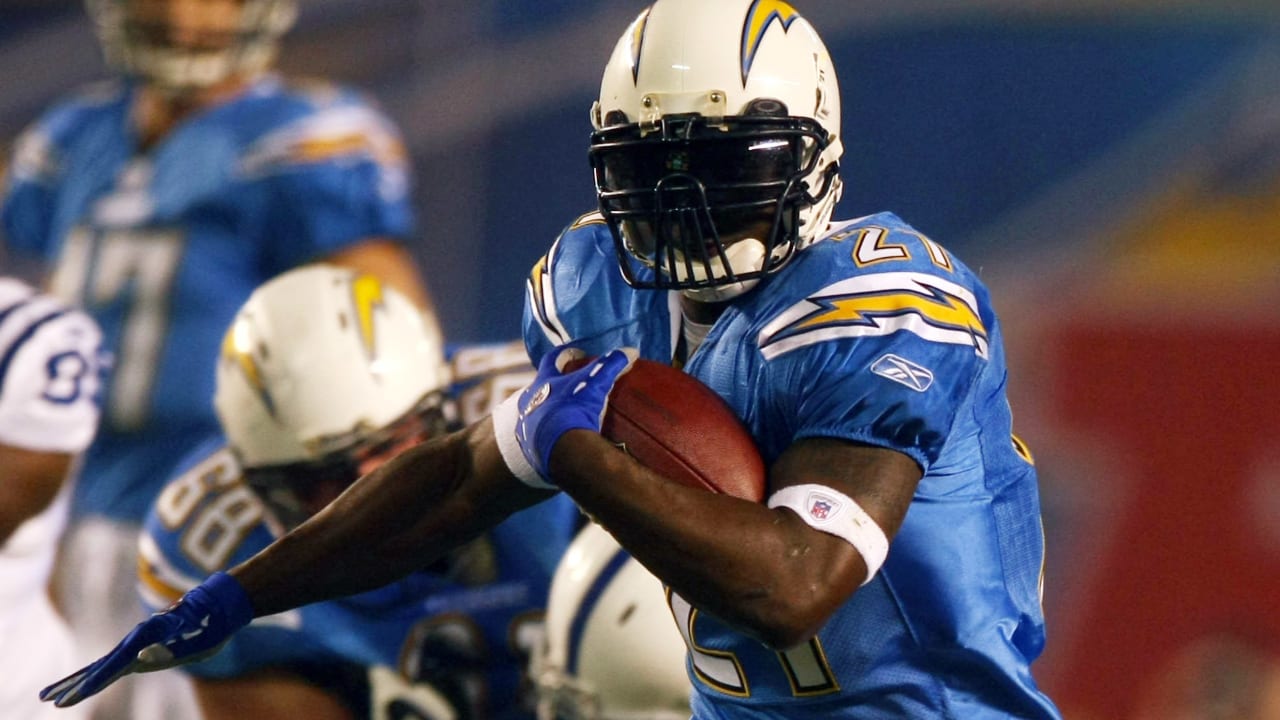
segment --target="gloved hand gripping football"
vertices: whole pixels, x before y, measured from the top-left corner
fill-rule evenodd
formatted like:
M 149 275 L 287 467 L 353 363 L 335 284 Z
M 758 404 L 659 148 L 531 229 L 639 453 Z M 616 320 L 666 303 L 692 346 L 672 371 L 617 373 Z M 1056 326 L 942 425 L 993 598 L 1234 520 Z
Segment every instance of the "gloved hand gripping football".
M 584 353 L 576 348 L 562 347 L 545 355 L 539 364 L 538 375 L 519 398 L 519 417 L 516 428 L 517 440 L 527 460 L 544 479 L 552 483 L 547 470 L 552 449 L 559 438 L 571 429 L 585 429 L 599 433 L 607 407 L 608 399 L 618 378 L 630 369 L 638 356 L 636 348 L 622 348 L 609 351 L 578 369 L 565 374 L 564 369 L 570 361 L 584 357 Z

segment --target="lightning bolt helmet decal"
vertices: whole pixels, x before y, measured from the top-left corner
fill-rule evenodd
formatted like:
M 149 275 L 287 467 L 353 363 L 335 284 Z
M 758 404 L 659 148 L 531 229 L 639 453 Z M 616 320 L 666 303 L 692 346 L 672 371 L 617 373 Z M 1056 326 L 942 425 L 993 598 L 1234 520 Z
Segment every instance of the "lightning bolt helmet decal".
M 251 322 L 249 318 L 242 315 L 235 320 L 224 336 L 221 349 L 222 360 L 233 364 L 237 367 L 247 383 L 260 400 L 270 416 L 276 417 L 275 402 L 266 386 L 261 369 L 253 355 Z
M 638 73 L 641 53 L 643 47 L 644 35 L 651 6 L 645 9 L 637 18 L 634 22 L 630 30 L 631 70 L 633 83 L 638 83 Z
M 780 22 L 784 33 L 800 15 L 789 4 L 780 0 L 756 0 L 750 6 L 744 20 L 740 56 L 742 86 L 746 87 L 748 76 L 763 37 L 774 21 Z
M 373 315 L 375 310 L 383 306 L 383 287 L 381 282 L 375 275 L 359 275 L 351 281 L 351 292 L 358 333 L 367 359 L 371 362 L 377 359 L 377 344 Z

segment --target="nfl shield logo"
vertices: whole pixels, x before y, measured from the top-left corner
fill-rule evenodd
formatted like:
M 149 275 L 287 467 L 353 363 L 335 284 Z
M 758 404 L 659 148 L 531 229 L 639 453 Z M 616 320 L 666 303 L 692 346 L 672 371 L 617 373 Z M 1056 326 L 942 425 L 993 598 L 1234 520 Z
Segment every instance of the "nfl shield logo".
M 817 519 L 825 519 L 830 511 L 832 506 L 828 502 L 819 499 L 814 501 L 810 511 L 811 515 Z

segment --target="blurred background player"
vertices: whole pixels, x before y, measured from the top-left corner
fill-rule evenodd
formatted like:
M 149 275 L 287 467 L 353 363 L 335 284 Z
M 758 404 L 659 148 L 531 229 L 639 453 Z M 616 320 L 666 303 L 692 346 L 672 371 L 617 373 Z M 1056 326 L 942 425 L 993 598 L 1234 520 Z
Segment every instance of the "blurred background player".
M 452 370 L 445 362 L 440 331 L 406 297 L 371 276 L 319 263 L 285 273 L 255 291 L 227 331 L 217 369 L 215 404 L 228 443 L 212 443 L 193 454 L 189 469 L 166 486 L 151 510 L 141 543 L 140 593 L 151 610 L 162 610 L 206 576 L 244 560 L 323 507 L 360 476 L 407 447 L 488 414 L 488 407 L 528 381 L 532 371 L 518 345 L 460 348 Z M 528 654 L 538 638 L 551 575 L 578 522 L 579 512 L 563 497 L 516 516 L 432 566 L 384 588 L 353 597 L 311 605 L 252 624 L 210 660 L 188 667 L 205 719 L 278 718 L 520 718 L 533 716 L 524 678 Z
M 380 275 L 425 308 L 428 299 L 410 256 L 400 243 L 415 231 L 408 199 L 409 172 L 397 129 L 382 114 L 349 90 L 320 83 L 293 85 L 271 72 L 281 36 L 294 23 L 299 7 L 291 0 L 89 0 L 88 7 L 108 63 L 120 78 L 77 93 L 49 110 L 17 141 L 1 213 L 9 251 L 29 264 L 50 269 L 53 293 L 83 308 L 99 323 L 115 362 L 106 385 L 101 432 L 85 456 L 83 476 L 73 496 L 71 522 L 55 579 L 61 603 L 85 651 L 104 650 L 140 618 L 132 583 L 137 533 L 145 512 L 178 460 L 219 429 L 210 403 L 219 339 L 238 307 L 261 282 L 288 268 L 319 258 Z M 103 717 L 175 717 L 191 713 L 190 694 L 171 688 L 151 696 L 162 705 L 153 712 L 125 697 L 104 696 Z M 141 695 L 151 683 L 175 683 L 178 673 L 130 684 Z
M 610 534 L 599 525 L 589 524 L 578 533 L 555 571 L 547 604 L 544 640 L 537 645 L 529 668 L 538 695 L 538 720 L 687 720 L 690 716 L 690 695 L 692 688 L 685 669 L 686 645 L 673 623 L 662 583 L 622 549 Z
M 77 455 L 91 442 L 99 420 L 100 330 L 90 318 L 12 278 L 0 277 L 0 638 L 0 717 L 17 720 L 53 717 L 32 694 L 42 676 L 77 655 L 71 633 L 49 600 L 48 583 L 57 543 L 68 511 L 68 478 Z M 87 717 L 87 708 L 76 716 Z

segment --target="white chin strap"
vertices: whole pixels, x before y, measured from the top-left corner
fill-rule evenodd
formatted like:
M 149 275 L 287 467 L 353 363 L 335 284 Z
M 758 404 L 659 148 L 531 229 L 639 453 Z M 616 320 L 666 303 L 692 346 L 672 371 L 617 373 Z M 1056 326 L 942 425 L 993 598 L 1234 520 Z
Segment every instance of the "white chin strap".
M 686 289 L 682 291 L 683 295 L 691 300 L 706 303 L 712 303 L 730 300 L 739 296 L 752 289 L 759 281 L 759 277 L 747 280 L 719 286 L 702 288 Z
M 679 251 L 672 251 L 676 272 L 676 279 L 682 281 L 690 280 L 703 281 L 710 279 L 723 278 L 728 276 L 725 266 L 725 257 L 737 273 L 756 271 L 763 267 L 765 256 L 765 245 L 755 238 L 744 238 L 733 243 L 726 249 L 724 258 L 718 255 L 705 264 L 701 262 L 691 263 L 692 267 L 686 265 L 684 254 Z M 704 302 L 713 302 L 731 299 L 748 291 L 758 283 L 758 278 L 716 286 L 684 290 L 683 294 L 693 300 Z

